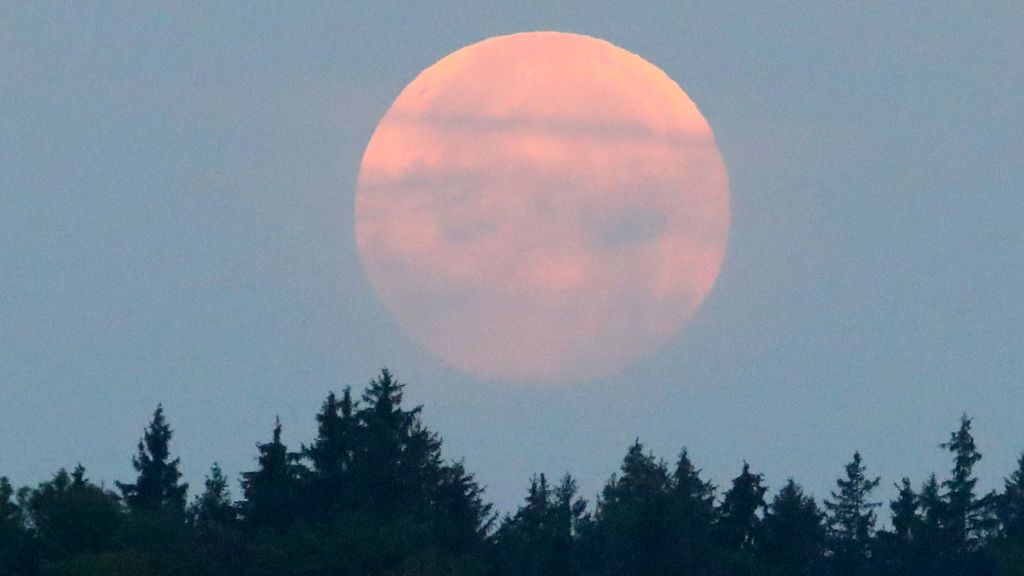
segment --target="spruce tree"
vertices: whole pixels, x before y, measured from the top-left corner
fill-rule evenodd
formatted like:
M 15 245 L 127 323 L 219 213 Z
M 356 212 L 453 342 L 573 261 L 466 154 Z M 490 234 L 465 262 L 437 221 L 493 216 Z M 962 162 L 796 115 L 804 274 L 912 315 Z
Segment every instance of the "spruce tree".
M 363 505 L 381 518 L 394 518 L 402 516 L 426 516 L 430 511 L 432 492 L 440 481 L 442 464 L 440 449 L 441 443 L 437 436 L 422 425 L 419 417 L 422 407 L 418 406 L 408 410 L 402 406 L 404 384 L 398 381 L 386 368 L 363 393 L 361 408 L 356 415 L 359 426 L 359 444 L 353 455 L 353 480 L 358 487 L 359 497 Z
M 531 478 L 525 501 L 512 516 L 506 517 L 495 535 L 498 573 L 508 576 L 547 576 L 549 572 L 552 539 L 551 534 L 551 491 L 544 473 Z
M 363 394 L 363 404 L 358 413 L 361 440 L 358 453 L 354 454 L 363 500 L 371 509 L 382 514 L 386 512 L 409 512 L 405 507 L 411 503 L 405 500 L 408 496 L 403 489 L 410 479 L 403 477 L 403 447 L 414 425 L 419 408 L 407 411 L 401 407 L 404 385 L 394 378 L 387 369 L 383 369 L 380 377 L 372 381 Z
M 672 478 L 673 493 L 675 494 L 677 501 L 683 505 L 688 513 L 697 516 L 701 520 L 710 521 L 714 506 L 715 490 L 714 485 L 703 480 L 700 476 L 701 470 L 697 469 L 689 457 L 687 449 L 683 448 L 680 453 Z
M 310 489 L 308 497 L 311 501 L 307 507 L 319 515 L 329 514 L 345 509 L 353 509 L 355 506 L 351 474 L 355 436 L 358 430 L 350 388 L 345 388 L 342 399 L 338 400 L 333 392 L 328 395 L 316 417 L 317 425 L 317 437 L 309 447 L 303 447 L 301 451 L 303 455 L 310 463 Z
M 989 513 L 989 499 L 976 499 L 975 490 L 977 480 L 973 474 L 973 466 L 983 458 L 978 451 L 971 430 L 972 420 L 963 414 L 958 431 L 951 434 L 950 441 L 941 446 L 953 454 L 954 462 L 951 478 L 941 484 L 945 491 L 946 515 L 946 532 L 953 545 L 960 550 L 974 549 L 991 525 L 991 519 Z
M 741 474 L 732 481 L 732 486 L 724 495 L 723 501 L 718 512 L 717 530 L 720 542 L 726 547 L 736 550 L 750 548 L 754 543 L 761 520 L 760 513 L 765 505 L 764 496 L 767 490 L 763 483 L 763 474 L 751 474 L 748 463 L 744 462 Z
M 943 497 L 941 486 L 933 472 L 922 485 L 918 498 L 920 514 L 918 546 L 930 555 L 945 554 L 952 551 L 958 550 L 956 538 L 952 535 L 949 529 L 949 509 L 947 501 Z
M 833 491 L 831 495 L 832 499 L 824 502 L 825 508 L 828 512 L 828 522 L 833 565 L 837 573 L 853 573 L 863 568 L 869 557 L 869 549 L 876 521 L 874 509 L 881 504 L 870 500 L 870 495 L 880 482 L 880 478 L 870 479 L 866 477 L 860 453 L 855 452 L 851 461 L 845 468 L 846 477 L 837 480 L 838 492 Z
M 600 544 L 592 548 L 594 557 L 587 559 L 602 573 L 624 576 L 639 574 L 653 575 L 670 573 L 674 569 L 671 563 L 673 556 L 670 533 L 667 528 L 669 522 L 671 479 L 666 464 L 644 450 L 638 439 L 628 450 L 624 458 L 618 475 L 612 477 L 601 492 L 594 519 L 597 540 Z
M 667 536 L 673 551 L 673 563 L 691 572 L 702 573 L 708 571 L 710 567 L 712 541 L 710 532 L 715 521 L 715 487 L 709 482 L 703 480 L 685 448 L 680 453 L 672 476 L 668 510 L 669 518 L 666 524 Z
M 574 557 L 576 537 L 579 527 L 585 516 L 587 503 L 584 499 L 577 497 L 578 489 L 576 481 L 570 474 L 566 473 L 551 494 L 551 512 L 550 529 L 553 537 L 550 565 L 550 573 L 554 576 L 568 576 L 574 572 Z
M 462 554 L 481 549 L 493 520 L 491 513 L 491 505 L 484 502 L 482 489 L 460 461 L 453 464 L 443 466 L 440 471 L 438 485 L 434 488 L 431 496 L 432 506 L 430 523 L 438 545 L 447 552 L 455 554 Z
M 65 560 L 78 554 L 104 552 L 114 548 L 118 530 L 123 524 L 122 510 L 117 496 L 87 481 L 84 467 L 78 465 L 70 475 L 65 469 L 60 469 L 50 481 L 42 483 L 28 494 L 27 504 L 28 514 L 42 544 L 41 553 L 48 562 Z
M 237 513 L 236 507 L 232 504 L 228 481 L 218 463 L 214 463 L 204 481 L 204 492 L 196 498 L 190 508 L 190 514 L 193 524 L 198 527 L 228 526 L 234 523 Z
M 996 509 L 1002 535 L 1011 540 L 1024 544 L 1024 453 L 1018 459 L 1017 468 L 1009 477 L 1004 480 L 1004 489 L 997 499 Z
M 603 494 L 603 504 L 607 506 L 613 504 L 621 504 L 644 503 L 659 500 L 669 492 L 671 480 L 664 462 L 658 460 L 651 454 L 645 454 L 641 443 L 637 439 L 634 444 L 629 448 L 621 466 L 620 475 L 612 479 L 606 487 Z
M 812 575 L 820 572 L 819 566 L 826 539 L 826 529 L 824 523 L 824 516 L 812 497 L 806 495 L 798 484 L 790 478 L 767 508 L 761 527 L 757 546 L 760 557 L 786 574 L 797 575 Z
M 185 511 L 186 495 L 188 485 L 180 482 L 179 459 L 170 459 L 169 445 L 173 433 L 164 416 L 162 405 L 158 405 L 154 413 L 151 421 L 137 447 L 137 454 L 133 459 L 132 464 L 138 475 L 134 483 L 117 483 L 130 510 L 139 513 L 149 513 L 162 512 L 181 517 Z
M 891 512 L 892 531 L 885 530 L 878 533 L 871 561 L 872 573 L 899 575 L 920 573 L 921 553 L 927 543 L 927 533 L 921 513 L 919 497 L 913 487 L 909 478 L 904 477 L 900 482 L 893 485 L 897 490 L 897 496 L 888 504 Z
M 242 516 L 250 527 L 268 526 L 273 527 L 280 527 L 291 523 L 298 511 L 296 507 L 301 469 L 298 463 L 299 456 L 288 451 L 281 439 L 282 427 L 279 419 L 275 419 L 275 423 L 271 442 L 258 445 L 258 470 L 243 473 L 242 480 L 244 499 L 241 505 Z
M 6 528 L 19 527 L 22 525 L 22 520 L 21 509 L 14 500 L 15 491 L 8 478 L 0 475 L 0 527 Z
M 920 519 L 918 514 L 919 506 L 918 497 L 913 488 L 909 478 L 904 477 L 900 484 L 894 485 L 897 489 L 897 497 L 889 504 L 892 516 L 893 531 L 898 541 L 905 543 L 910 542 L 918 530 Z
M 0 476 L 0 574 L 15 576 L 28 576 L 36 574 L 38 559 L 34 552 L 30 535 L 26 529 L 24 516 L 22 508 L 15 500 L 15 491 L 8 478 Z

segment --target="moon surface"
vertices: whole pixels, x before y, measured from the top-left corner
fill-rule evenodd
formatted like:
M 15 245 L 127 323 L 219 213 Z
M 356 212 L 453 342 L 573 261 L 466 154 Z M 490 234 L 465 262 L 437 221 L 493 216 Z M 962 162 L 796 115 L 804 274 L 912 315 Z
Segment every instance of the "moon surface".
M 673 339 L 697 310 L 715 283 L 726 250 L 730 221 L 727 173 L 709 125 L 686 93 L 660 69 L 634 54 L 599 39 L 570 33 L 529 32 L 491 38 L 458 50 L 421 72 L 398 96 L 377 127 L 364 153 L 357 186 L 355 213 L 356 240 L 362 263 L 383 304 L 413 340 L 448 364 L 483 378 L 535 383 L 579 382 L 613 375 Z

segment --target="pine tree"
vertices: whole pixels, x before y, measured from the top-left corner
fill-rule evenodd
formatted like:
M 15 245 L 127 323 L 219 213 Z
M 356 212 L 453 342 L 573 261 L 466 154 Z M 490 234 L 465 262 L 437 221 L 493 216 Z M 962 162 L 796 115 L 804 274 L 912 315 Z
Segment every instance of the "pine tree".
M 853 573 L 863 568 L 869 557 L 870 542 L 873 536 L 876 517 L 874 510 L 881 503 L 870 501 L 870 494 L 878 486 L 880 478 L 867 479 L 859 451 L 855 452 L 852 460 L 845 468 L 846 478 L 837 480 L 838 492 L 831 492 L 832 500 L 825 500 L 824 505 L 829 514 L 828 522 L 832 553 L 833 567 L 839 573 Z
M 164 418 L 162 405 L 158 405 L 154 413 L 151 421 L 137 447 L 137 454 L 133 459 L 133 467 L 139 473 L 136 482 L 130 484 L 118 482 L 116 484 L 121 491 L 127 504 L 132 511 L 139 513 L 165 512 L 177 516 L 182 516 L 185 510 L 185 502 L 188 485 L 180 482 L 179 459 L 170 460 L 169 443 L 174 433 Z
M 997 499 L 996 508 L 1002 534 L 1009 539 L 1024 543 L 1024 453 L 1018 459 L 1017 468 L 1009 477 L 1004 480 L 1004 489 Z
M 667 528 L 670 520 L 670 501 L 671 479 L 666 464 L 649 453 L 644 453 L 642 444 L 638 440 L 627 450 L 618 475 L 612 477 L 602 491 L 594 517 L 594 540 L 601 543 L 592 546 L 593 556 L 587 560 L 603 573 L 624 576 L 639 574 L 665 574 L 674 569 L 671 565 L 673 557 L 671 535 Z
M 768 563 L 781 569 L 783 573 L 795 575 L 820 573 L 819 564 L 826 541 L 826 529 L 824 523 L 824 516 L 812 497 L 805 495 L 801 487 L 790 478 L 767 508 L 761 528 L 758 544 L 759 556 L 765 559 Z
M 928 540 L 920 510 L 919 496 L 913 488 L 909 478 L 904 477 L 899 483 L 893 485 L 897 490 L 897 495 L 889 504 L 893 526 L 891 531 L 880 531 L 877 536 L 871 562 L 872 571 L 864 572 L 897 575 L 921 573 L 921 552 Z
M 433 507 L 431 517 L 432 531 L 441 547 L 448 552 L 459 554 L 479 549 L 483 544 L 493 520 L 491 513 L 491 505 L 483 502 L 483 490 L 476 482 L 472 474 L 468 473 L 462 463 L 458 462 L 441 468 L 439 483 L 433 491 L 432 499 Z
M 918 543 L 923 549 L 932 551 L 945 553 L 954 549 L 957 543 L 950 533 L 949 527 L 949 507 L 941 492 L 941 488 L 935 474 L 933 472 L 922 486 L 918 499 L 920 512 L 919 533 Z
M 398 381 L 387 369 L 383 369 L 381 375 L 369 385 L 362 398 L 362 407 L 356 415 L 359 426 L 359 444 L 353 455 L 353 480 L 357 486 L 360 500 L 373 513 L 383 518 L 395 518 L 401 516 L 425 516 L 430 512 L 432 492 L 441 480 L 442 469 L 441 444 L 437 436 L 422 425 L 420 419 L 421 405 L 406 411 L 402 405 L 404 384 Z
M 525 501 L 512 516 L 506 517 L 495 535 L 498 573 L 508 576 L 548 576 L 551 553 L 551 491 L 544 473 L 531 478 Z
M 545 474 L 541 473 L 539 476 L 532 478 L 524 506 L 519 511 L 517 515 L 521 522 L 521 530 L 528 535 L 528 540 L 540 542 L 549 529 L 549 516 L 551 501 L 551 492 Z
M 898 491 L 896 499 L 889 504 L 892 516 L 893 531 L 898 541 L 906 543 L 911 541 L 917 532 L 920 519 L 918 514 L 919 506 L 918 497 L 913 488 L 909 478 L 904 477 L 899 484 L 895 485 Z
M 547 505 L 547 498 L 538 498 L 539 478 L 535 476 L 531 478 L 524 504 L 520 505 L 515 513 L 504 517 L 494 536 L 495 568 L 496 573 L 505 576 L 516 576 L 529 574 L 540 575 L 542 561 L 536 545 L 540 532 L 538 507 Z
M 764 496 L 767 490 L 763 484 L 763 475 L 750 473 L 748 462 L 744 462 L 741 474 L 732 481 L 732 487 L 726 492 L 718 513 L 718 532 L 720 542 L 729 549 L 746 549 L 753 545 L 761 522 L 759 514 L 765 505 Z
M 31 522 L 43 545 L 41 552 L 47 561 L 63 560 L 79 554 L 104 552 L 114 548 L 117 532 L 123 523 L 122 510 L 117 496 L 89 482 L 85 475 L 85 468 L 79 464 L 70 475 L 61 468 L 50 481 L 42 483 L 28 494 L 27 509 Z
M 673 564 L 695 573 L 703 573 L 710 570 L 710 561 L 713 556 L 711 530 L 715 522 L 715 487 L 700 477 L 700 471 L 692 462 L 685 447 L 680 453 L 672 476 L 668 510 L 669 519 L 666 523 L 667 538 L 673 550 Z
M 584 518 L 587 504 L 585 500 L 577 496 L 578 490 L 576 480 L 567 472 L 551 494 L 551 513 L 550 527 L 553 539 L 550 564 L 550 573 L 554 576 L 567 576 L 573 573 L 574 565 L 575 538 L 580 525 Z
M 8 478 L 0 476 L 0 574 L 15 576 L 27 576 L 36 574 L 37 557 L 32 547 L 32 541 L 25 525 L 25 520 L 22 508 L 15 500 L 15 491 Z
M 290 523 L 298 511 L 296 507 L 301 469 L 298 463 L 299 455 L 289 452 L 281 439 L 282 427 L 279 419 L 275 419 L 275 423 L 271 442 L 258 445 L 258 469 L 242 474 L 242 486 L 245 499 L 241 505 L 242 516 L 251 527 L 263 526 L 280 527 Z
M 311 464 L 311 483 L 309 496 L 312 506 L 306 506 L 316 513 L 330 514 L 339 510 L 352 509 L 356 506 L 351 479 L 351 473 L 355 436 L 358 430 L 350 388 L 346 388 L 340 402 L 333 392 L 329 394 L 316 417 L 318 426 L 316 438 L 311 446 L 302 448 L 301 453 Z
M 982 455 L 978 452 L 971 431 L 972 420 L 963 414 L 959 430 L 951 434 L 950 441 L 941 446 L 954 455 L 954 464 L 951 478 L 941 484 L 945 490 L 946 514 L 946 532 L 958 550 L 974 549 L 987 529 L 991 527 L 991 519 L 989 515 L 989 499 L 976 499 L 975 490 L 977 480 L 973 474 L 973 466 L 982 459 Z
M 190 514 L 193 524 L 198 527 L 228 526 L 234 523 L 237 515 L 237 510 L 231 500 L 230 491 L 227 479 L 218 463 L 214 463 L 204 481 L 204 492 L 196 498 L 190 508 Z
M 658 500 L 669 492 L 671 480 L 664 462 L 659 461 L 651 454 L 644 454 L 643 445 L 637 440 L 628 450 L 621 466 L 621 474 L 607 485 L 603 494 L 603 503 L 606 507 L 611 504 L 642 503 Z
M 701 479 L 700 474 L 701 470 L 697 469 L 690 459 L 687 451 L 684 447 L 680 453 L 672 479 L 673 491 L 678 501 L 685 507 L 687 512 L 698 516 L 702 516 L 701 520 L 710 520 L 713 513 L 715 490 L 714 485 Z
M 7 528 L 17 526 L 21 526 L 22 520 L 21 509 L 16 503 L 13 498 L 15 491 L 8 478 L 0 476 L 0 526 Z
M 998 539 L 994 533 L 986 548 L 986 552 L 991 554 L 1000 568 L 998 575 L 1024 575 L 1024 453 L 1018 459 L 1016 468 L 1009 477 L 1004 478 L 1004 488 L 995 498 L 995 511 L 998 522 Z

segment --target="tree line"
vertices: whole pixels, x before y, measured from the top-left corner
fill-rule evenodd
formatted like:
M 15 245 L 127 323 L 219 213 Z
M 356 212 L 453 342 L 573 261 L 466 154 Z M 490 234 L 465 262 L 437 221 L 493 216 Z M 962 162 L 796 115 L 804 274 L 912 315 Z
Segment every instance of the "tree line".
M 275 422 L 269 441 L 257 445 L 257 467 L 241 475 L 239 500 L 233 499 L 230 481 L 215 463 L 192 501 L 170 448 L 173 433 L 161 406 L 157 407 L 132 460 L 137 477 L 110 490 L 89 480 L 85 468 L 61 469 L 47 482 L 17 489 L 0 477 L 0 576 L 106 575 L 245 576 L 410 575 L 585 576 L 1024 575 L 1024 454 L 999 491 L 979 494 L 973 469 L 981 458 L 966 415 L 942 447 L 951 457 L 950 471 L 941 479 L 933 474 L 918 486 L 906 477 L 896 483 L 896 497 L 888 504 L 889 526 L 879 527 L 883 503 L 872 496 L 882 480 L 870 475 L 859 451 L 853 454 L 828 497 L 819 502 L 791 478 L 770 495 L 763 476 L 744 462 L 738 475 L 721 489 L 705 479 L 684 448 L 671 464 L 646 451 L 639 440 L 629 447 L 619 468 L 591 504 L 580 496 L 575 479 L 569 473 L 556 480 L 542 473 L 531 479 L 525 499 L 514 513 L 499 516 L 483 498 L 483 490 L 461 462 L 444 459 L 440 436 L 423 425 L 420 407 L 402 406 L 403 385 L 385 369 L 355 400 L 347 387 L 340 398 L 329 393 L 316 415 L 317 431 L 313 442 L 290 449 L 281 440 L 281 422 Z

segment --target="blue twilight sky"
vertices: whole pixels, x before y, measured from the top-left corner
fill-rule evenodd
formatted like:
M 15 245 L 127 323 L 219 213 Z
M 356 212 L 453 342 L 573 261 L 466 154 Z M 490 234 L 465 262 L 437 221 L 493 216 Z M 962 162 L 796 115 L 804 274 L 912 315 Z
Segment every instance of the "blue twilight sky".
M 965 410 L 975 418 L 984 487 L 994 487 L 1024 447 L 1024 5 L 1018 2 L 940 3 L 650 3 L 526 2 L 514 7 L 473 2 L 248 4 L 6 2 L 0 8 L 0 471 L 18 484 L 34 483 L 81 460 L 94 480 L 129 480 L 135 443 L 157 402 L 165 402 L 187 478 L 195 487 L 215 459 L 233 475 L 254 465 L 255 443 L 266 439 L 278 413 L 293 447 L 312 437 L 314 413 L 328 390 L 362 386 L 386 365 L 408 384 L 407 398 L 426 405 L 425 421 L 444 436 L 448 456 L 464 458 L 503 511 L 519 502 L 533 472 L 574 472 L 592 498 L 636 436 L 669 460 L 685 445 L 714 482 L 725 485 L 746 458 L 776 488 L 790 475 L 824 497 L 855 448 L 889 489 L 894 481 L 949 468 L 939 447 Z M 587 384 L 542 388 L 476 381 L 417 349 L 378 304 L 357 260 L 352 223 L 354 187 L 362 151 L 389 103 L 418 72 L 455 49 L 493 35 L 539 29 L 570 31 L 605 38 L 659 65 L 693 97 L 715 131 L 731 180 L 733 220 L 729 250 L 716 288 L 684 335 L 621 376 Z

